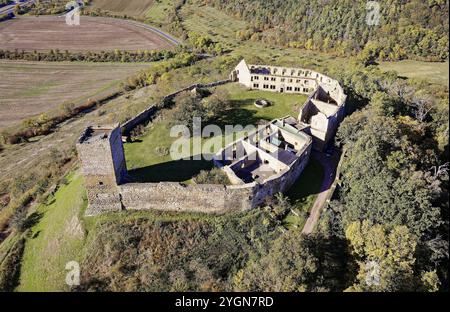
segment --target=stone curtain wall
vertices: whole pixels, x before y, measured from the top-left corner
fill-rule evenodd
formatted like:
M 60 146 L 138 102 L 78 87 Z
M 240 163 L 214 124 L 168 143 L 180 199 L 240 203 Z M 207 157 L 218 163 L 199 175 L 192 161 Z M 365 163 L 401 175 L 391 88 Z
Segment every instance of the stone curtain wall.
M 252 208 L 253 188 L 241 188 L 232 186 L 216 185 L 184 185 L 180 183 L 170 182 L 162 182 L 160 183 L 132 183 L 119 186 L 123 207 L 127 210 L 157 210 L 183 212 L 216 213 L 236 212 L 248 210 Z

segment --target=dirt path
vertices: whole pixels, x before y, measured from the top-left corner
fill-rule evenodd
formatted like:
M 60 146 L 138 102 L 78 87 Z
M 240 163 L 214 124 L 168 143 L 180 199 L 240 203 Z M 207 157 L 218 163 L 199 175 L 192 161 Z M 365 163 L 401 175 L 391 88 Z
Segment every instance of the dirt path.
M 311 233 L 314 229 L 320 217 L 320 214 L 327 201 L 331 187 L 335 179 L 336 170 L 340 157 L 340 151 L 334 151 L 333 154 L 328 157 L 323 153 L 313 152 L 312 156 L 319 161 L 322 166 L 324 170 L 324 179 L 322 183 L 321 189 L 311 209 L 310 214 L 308 218 L 302 231 L 302 233 L 307 235 Z

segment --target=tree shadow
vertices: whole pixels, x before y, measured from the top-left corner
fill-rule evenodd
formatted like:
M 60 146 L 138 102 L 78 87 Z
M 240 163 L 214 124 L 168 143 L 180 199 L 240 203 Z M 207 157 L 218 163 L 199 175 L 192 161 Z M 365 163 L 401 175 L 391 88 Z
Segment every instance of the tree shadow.
M 324 171 L 320 163 L 314 159 L 310 159 L 309 163 L 305 168 L 300 176 L 297 180 L 288 191 L 285 195 L 290 199 L 291 203 L 297 206 L 300 205 L 302 206 L 306 204 L 311 200 L 310 196 L 319 194 L 321 191 L 324 178 Z
M 33 212 L 33 213 L 29 215 L 26 219 L 23 224 L 23 230 L 30 229 L 39 222 L 42 217 L 43 217 L 43 213 L 39 212 Z
M 32 239 L 34 239 L 38 237 L 40 235 L 41 231 L 40 230 L 38 231 L 32 235 Z
M 252 103 L 258 99 L 246 99 L 244 100 L 232 100 L 232 108 L 228 110 L 221 116 L 215 120 L 218 126 L 222 127 L 226 125 L 240 125 L 245 126 L 251 124 L 255 125 L 259 122 L 261 118 L 256 117 L 256 111 L 249 110 L 244 107 Z
M 141 183 L 173 182 L 183 182 L 191 179 L 203 170 L 210 170 L 214 167 L 213 162 L 206 159 L 194 160 L 192 156 L 189 160 L 175 160 L 135 169 L 129 171 L 129 177 L 132 182 Z

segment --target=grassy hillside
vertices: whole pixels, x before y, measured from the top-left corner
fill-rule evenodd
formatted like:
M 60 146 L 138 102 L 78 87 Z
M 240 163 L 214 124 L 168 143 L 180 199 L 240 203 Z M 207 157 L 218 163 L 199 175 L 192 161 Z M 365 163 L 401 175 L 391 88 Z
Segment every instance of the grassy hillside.
M 80 263 L 83 290 L 108 290 L 117 291 L 156 290 L 160 291 L 187 290 L 221 290 L 232 289 L 232 276 L 244 265 L 248 258 L 259 257 L 266 249 L 269 243 L 281 233 L 263 210 L 217 217 L 204 215 L 142 212 L 105 215 L 97 217 L 83 218 L 82 214 L 86 204 L 82 177 L 78 171 L 67 176 L 67 184 L 61 187 L 48 202 L 39 206 L 35 212 L 37 219 L 28 236 L 21 265 L 18 291 L 53 291 L 70 290 L 65 283 L 66 270 L 65 265 L 70 261 L 76 261 Z M 7 250 L 19 236 L 12 236 L 0 250 Z M 185 279 L 192 274 L 197 278 Z
M 395 71 L 401 76 L 421 80 L 425 80 L 429 81 L 433 83 L 439 84 L 449 87 L 449 62 L 427 62 L 408 60 L 404 60 L 397 62 L 381 62 L 379 66 L 381 70 L 386 71 Z
M 71 261 L 80 261 L 82 256 L 82 248 L 85 235 L 81 217 L 87 202 L 85 196 L 82 177 L 80 172 L 70 174 L 67 178 L 67 185 L 63 185 L 54 196 L 49 198 L 47 203 L 40 205 L 34 213 L 39 220 L 33 228 L 27 241 L 22 261 L 19 291 L 61 291 L 68 290 L 68 286 L 65 284 L 66 264 Z
M 379 11 L 366 9 L 367 1 L 362 0 L 328 1 L 307 1 L 300 3 L 296 0 L 273 0 L 267 1 L 251 0 L 243 2 L 239 0 L 208 0 L 203 2 L 218 8 L 251 24 L 251 28 L 238 34 L 239 38 L 259 40 L 275 43 L 286 46 L 295 46 L 306 49 L 333 52 L 343 55 L 349 55 L 354 54 L 365 48 L 369 42 L 371 47 L 376 46 L 377 55 L 382 59 L 398 60 L 409 57 L 430 60 L 438 60 L 445 61 L 448 57 L 448 45 L 449 41 L 448 32 L 448 1 L 431 1 L 425 2 L 420 0 L 402 1 L 398 2 L 388 0 L 378 1 Z M 367 22 L 368 18 L 375 15 L 379 17 L 375 25 Z
M 20 277 L 17 291 L 66 291 L 70 289 L 65 283 L 66 264 L 71 261 L 79 261 L 81 269 L 81 290 L 98 290 L 119 291 L 234 290 L 234 277 L 245 265 L 249 259 L 258 259 L 266 253 L 273 240 L 282 233 L 278 228 L 276 219 L 262 209 L 258 209 L 244 213 L 213 216 L 200 214 L 160 213 L 148 211 L 120 213 L 84 218 L 83 214 L 86 204 L 85 191 L 83 185 L 83 178 L 78 170 L 68 175 L 66 184 L 61 186 L 55 195 L 39 206 L 34 213 L 36 223 L 31 228 L 27 238 L 20 268 Z M 307 173 L 293 186 L 293 195 L 296 199 L 295 210 L 301 216 L 291 215 L 284 221 L 287 226 L 298 226 L 304 223 L 304 213 L 320 186 L 320 181 L 311 178 L 311 173 L 315 175 L 320 168 L 313 162 L 306 169 Z M 0 255 L 18 240 L 21 236 L 11 236 L 0 249 Z

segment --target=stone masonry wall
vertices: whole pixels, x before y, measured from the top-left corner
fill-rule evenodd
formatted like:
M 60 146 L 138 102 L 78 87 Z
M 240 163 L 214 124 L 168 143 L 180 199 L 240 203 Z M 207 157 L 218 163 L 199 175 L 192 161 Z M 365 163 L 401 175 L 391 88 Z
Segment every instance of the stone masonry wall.
M 248 188 L 237 188 L 220 185 L 184 185 L 180 183 L 164 182 L 159 183 L 132 183 L 119 186 L 122 203 L 126 210 L 158 210 L 184 212 L 219 213 L 244 211 L 251 209 L 253 190 Z

